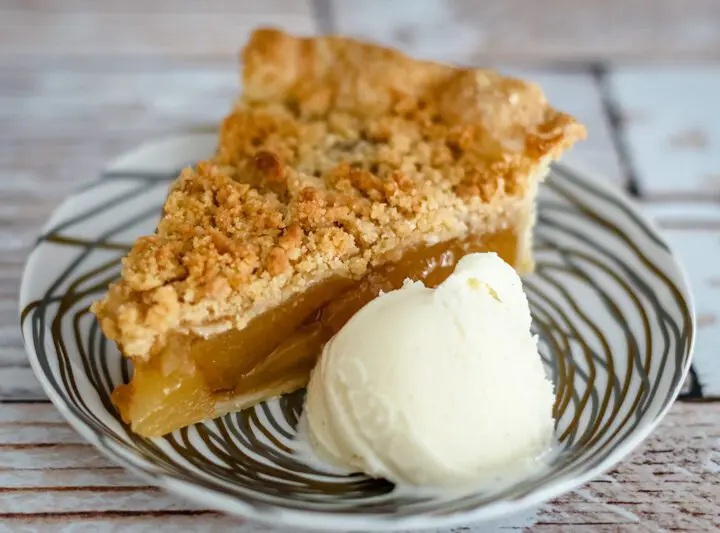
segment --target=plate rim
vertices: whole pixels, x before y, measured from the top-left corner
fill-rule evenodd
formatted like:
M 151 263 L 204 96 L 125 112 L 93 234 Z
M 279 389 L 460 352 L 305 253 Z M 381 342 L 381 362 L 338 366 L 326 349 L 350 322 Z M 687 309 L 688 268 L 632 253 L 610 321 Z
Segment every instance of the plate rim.
M 362 513 L 351 515 L 330 514 L 320 510 L 291 509 L 271 503 L 259 507 L 240 496 L 230 496 L 211 488 L 201 487 L 167 473 L 153 473 L 145 470 L 101 443 L 96 429 L 72 413 L 64 396 L 56 391 L 42 368 L 32 339 L 27 339 L 21 315 L 21 332 L 31 368 L 51 402 L 71 427 L 104 456 L 127 469 L 142 479 L 188 501 L 196 502 L 226 513 L 271 525 L 288 525 L 302 529 L 329 530 L 340 528 L 347 530 L 386 531 L 401 529 L 448 527 L 488 521 L 511 515 L 534 507 L 585 484 L 624 459 L 654 431 L 677 399 L 691 366 L 697 334 L 694 299 L 686 269 L 655 223 L 634 199 L 583 166 L 579 167 L 555 162 L 556 167 L 567 169 L 617 201 L 631 212 L 653 237 L 663 244 L 678 275 L 676 282 L 688 310 L 691 329 L 688 336 L 687 354 L 679 380 L 667 402 L 658 413 L 617 445 L 616 449 L 602 461 L 576 477 L 554 481 L 512 501 L 498 501 L 466 511 L 457 511 L 447 515 L 434 515 L 420 514 L 401 516 L 375 515 Z M 191 133 L 162 136 L 142 142 L 111 159 L 106 165 L 98 178 L 71 192 L 51 213 L 40 231 L 41 236 L 49 230 L 51 220 L 77 196 L 91 187 L 107 182 L 103 175 L 134 154 L 170 143 L 194 139 L 207 142 L 212 133 Z M 24 264 L 19 295 L 20 313 L 29 301 L 28 294 L 32 268 L 41 241 L 36 241 Z

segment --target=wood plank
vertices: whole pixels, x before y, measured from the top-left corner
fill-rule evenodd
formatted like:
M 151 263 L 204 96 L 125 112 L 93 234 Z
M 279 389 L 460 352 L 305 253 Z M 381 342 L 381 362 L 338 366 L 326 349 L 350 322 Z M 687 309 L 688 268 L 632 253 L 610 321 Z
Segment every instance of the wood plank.
M 203 510 L 167 511 L 162 513 L 142 512 L 116 512 L 61 514 L 38 516 L 3 516 L 3 521 L 16 527 L 20 524 L 26 525 L 32 532 L 87 532 L 100 530 L 104 532 L 123 532 L 129 529 L 135 532 L 158 532 L 193 531 L 201 533 L 218 533 L 228 531 L 240 533 L 297 533 L 297 529 L 290 527 L 284 528 L 243 520 L 239 518 Z M 484 525 L 470 525 L 453 528 L 423 529 L 424 533 L 486 533 L 509 530 L 518 531 L 528 530 L 522 525 L 516 525 L 511 521 L 502 523 L 499 527 Z M 397 533 L 419 533 L 415 531 L 397 531 Z M 4 531 L 0 524 L 0 532 Z
M 643 207 L 659 224 L 665 237 L 686 270 L 694 299 L 698 328 L 694 354 L 694 362 L 704 395 L 720 397 L 720 361 L 718 354 L 720 343 L 720 250 L 720 203 L 646 203 Z
M 7 445 L 31 445 L 35 444 L 44 445 L 49 443 L 68 444 L 84 444 L 86 441 L 73 429 L 68 425 L 26 425 L 5 424 L 0 426 L 0 447 Z
M 603 526 L 618 528 L 647 526 L 652 531 L 665 530 L 673 527 L 709 529 L 720 515 L 720 487 L 712 482 L 720 469 L 720 404 L 676 404 L 659 429 L 637 452 L 610 472 L 577 491 L 561 497 L 542 509 L 535 531 L 569 530 L 573 528 Z M 0 471 L 0 486 L 8 488 L 0 499 L 0 513 L 8 513 L 9 505 L 22 506 L 22 512 L 37 512 L 43 515 L 26 518 L 28 523 L 49 525 L 63 513 L 86 513 L 80 519 L 84 524 L 101 519 L 128 526 L 160 515 L 146 516 L 147 512 L 171 513 L 194 508 L 171 497 L 147 488 L 100 457 L 95 457 L 92 448 L 85 446 L 59 445 L 55 447 L 26 448 L 22 464 L 37 470 L 6 470 L 19 467 L 14 463 Z M 48 423 L 56 421 L 52 406 L 22 405 L 0 410 L 0 423 L 15 423 L 22 420 L 38 420 Z M 3 515 L 3 523 L 21 523 L 16 511 L 12 511 L 11 522 Z M 16 451 L 2 448 L 0 462 Z M 76 514 L 64 515 L 66 521 L 75 521 Z M 175 523 L 175 515 L 163 515 L 170 519 Z
M 23 531 L 31 531 L 35 533 L 87 533 L 100 531 L 104 533 L 124 533 L 130 530 L 135 533 L 176 533 L 180 531 L 190 531 L 198 533 L 223 533 L 229 531 L 236 533 L 283 533 L 279 530 L 253 522 L 243 522 L 241 519 L 209 511 L 168 511 L 157 513 L 150 512 L 140 513 L 106 512 L 102 513 L 78 513 L 74 515 L 55 514 L 3 517 L 0 526 L 0 533 Z
M 4 490 L 0 489 L 0 519 L 4 513 L 19 514 L 85 512 L 124 511 L 142 512 L 147 511 L 170 511 L 192 507 L 184 502 L 155 488 L 144 489 L 133 487 L 99 487 L 82 489 L 71 488 L 70 490 L 46 489 L 30 492 L 24 490 L 8 489 Z
M 622 68 L 612 72 L 609 81 L 624 119 L 625 137 L 631 152 L 632 163 L 637 175 L 641 191 L 649 198 L 679 198 L 679 195 L 701 199 L 720 199 L 720 131 L 717 118 L 720 112 L 720 104 L 717 96 L 720 91 L 720 67 L 650 67 Z
M 656 223 L 663 229 L 720 229 L 720 205 L 710 198 L 702 202 L 676 200 L 656 201 L 642 203 L 642 208 L 655 219 Z
M 82 57 L 115 55 L 132 56 L 148 55 L 181 58 L 219 55 L 234 58 L 252 29 L 260 25 L 278 26 L 305 33 L 313 32 L 314 26 L 308 1 L 285 0 L 246 0 L 240 3 L 229 0 L 212 0 L 203 2 L 162 0 L 135 0 L 117 3 L 76 0 L 57 2 L 50 0 L 36 0 L 32 2 L 17 0 L 0 4 L 0 49 L 16 58 L 51 57 L 73 55 Z
M 0 338 L 0 367 L 19 367 L 26 366 L 28 362 L 27 356 L 20 334 L 14 331 L 10 334 Z M 7 298 L 7 300 L 11 300 L 15 303 L 16 299 Z
M 34 425 L 38 426 L 47 425 L 66 425 L 64 419 L 53 405 L 49 404 L 9 404 L 3 405 L 0 409 L 0 428 L 6 425 L 22 426 L 23 425 Z
M 85 129 L 83 138 L 67 130 L 65 135 L 58 133 L 55 137 L 38 140 L 3 140 L 0 145 L 0 194 L 22 194 L 31 195 L 39 201 L 48 201 L 53 197 L 56 205 L 72 191 L 84 184 L 97 178 L 104 167 L 111 159 L 147 140 L 157 136 L 150 133 L 146 136 L 137 134 L 121 136 L 107 137 L 97 136 L 91 129 Z M 16 226 L 22 228 L 22 223 Z
M 120 467 L 106 467 L 93 469 L 61 468 L 38 470 L 22 470 L 14 469 L 0 470 L 0 488 L 27 489 L 38 489 L 53 488 L 58 489 L 92 487 L 147 487 L 146 483 Z
M 217 124 L 227 112 L 239 90 L 239 63 L 233 59 L 210 65 L 178 65 L 162 59 L 155 60 L 151 69 L 125 69 L 118 60 L 108 59 L 99 67 L 90 71 L 64 68 L 54 69 L 28 65 L 0 68 L 3 81 L 0 85 L 0 120 L 8 124 L 13 124 L 13 128 L 0 129 L 0 139 L 15 140 L 71 138 L 78 139 L 99 135 L 106 139 L 126 138 L 134 133 L 139 143 L 143 135 L 167 134 L 183 128 Z M 14 146 L 6 155 L 17 152 Z M 47 160 L 54 154 L 45 154 Z
M 95 178 L 110 159 L 148 139 L 217 123 L 226 112 L 237 90 L 236 67 L 228 63 L 225 67 L 206 70 L 187 67 L 131 74 L 114 72 L 112 65 L 106 66 L 104 71 L 91 73 L 66 73 L 24 68 L 11 70 L 28 90 L 9 90 L 6 85 L 0 85 L 0 123 L 13 123 L 19 125 L 12 133 L 0 132 L 0 172 L 0 219 L 8 221 L 0 227 L 0 251 L 4 252 L 0 270 L 0 295 L 14 298 L 13 279 L 40 227 L 56 204 L 73 189 Z M 5 269 L 7 251 L 20 252 L 20 260 L 15 257 Z
M 482 61 L 504 59 L 561 62 L 593 61 L 611 59 L 615 61 L 660 60 L 687 58 L 720 58 L 720 4 L 711 0 L 691 0 L 680 3 L 672 0 L 629 2 L 614 0 L 599 2 L 569 2 L 562 0 L 539 2 L 512 0 L 490 3 L 471 0 L 417 0 L 349 2 L 334 0 L 332 4 L 337 31 L 373 40 L 408 50 L 425 57 L 473 64 Z
M 110 159 L 146 140 L 216 125 L 227 112 L 238 91 L 238 68 L 234 61 L 213 67 L 170 66 L 160 61 L 154 71 L 124 72 L 115 69 L 116 64 L 110 61 L 100 70 L 89 72 L 24 67 L 0 69 L 0 79 L 17 81 L 0 83 L 0 123 L 15 124 L 13 129 L 0 129 L 0 192 L 34 200 L 54 198 L 56 202 L 71 190 L 96 177 Z M 0 216 L 11 219 L 16 215 L 9 200 L 3 207 Z M 40 213 L 38 208 L 32 208 L 27 217 Z
M 17 371 L 18 367 L 28 367 L 28 361 L 20 331 L 18 313 L 18 297 L 21 274 L 27 250 L 28 240 L 33 240 L 36 234 L 34 230 L 22 233 L 19 239 L 15 226 L 8 225 L 0 225 L 0 281 L 0 376 L 7 372 L 4 377 L 12 379 L 20 373 L 26 393 L 29 389 L 33 389 L 33 398 L 38 391 L 38 385 L 35 379 L 27 375 L 25 370 Z M 7 383 L 3 381 L 0 385 L 0 397 L 7 397 L 17 392 L 17 387 L 11 382 Z M 4 205 L 4 200 L 0 200 L 0 207 Z
M 26 364 L 12 366 L 0 367 L 0 400 L 12 399 L 15 400 L 25 400 L 29 401 L 42 399 L 46 399 L 46 396 L 30 367 Z
M 685 530 L 713 530 L 720 522 L 720 487 L 716 482 L 720 453 L 720 403 L 689 404 L 676 403 L 664 421 L 643 446 L 605 476 L 589 483 L 579 490 L 558 498 L 543 509 L 533 530 L 542 531 L 574 531 L 602 526 L 609 531 L 623 530 L 654 531 Z
M 102 456 L 89 444 L 58 444 L 53 446 L 35 447 L 18 446 L 14 447 L 3 447 L 0 453 L 0 468 L 9 469 L 44 470 L 56 468 L 104 468 L 110 466 L 115 466 L 111 461 Z

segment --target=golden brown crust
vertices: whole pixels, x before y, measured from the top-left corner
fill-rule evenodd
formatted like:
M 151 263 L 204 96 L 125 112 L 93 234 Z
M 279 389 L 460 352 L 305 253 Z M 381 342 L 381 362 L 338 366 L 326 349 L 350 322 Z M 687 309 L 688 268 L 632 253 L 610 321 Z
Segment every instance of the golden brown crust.
M 244 51 L 244 101 L 252 103 L 289 105 L 305 118 L 323 116 L 332 111 L 367 117 L 386 115 L 415 115 L 427 120 L 440 121 L 446 124 L 473 125 L 473 130 L 463 130 L 463 142 L 473 144 L 475 148 L 498 155 L 498 150 L 523 151 L 539 154 L 553 150 L 561 151 L 584 135 L 584 128 L 571 117 L 549 106 L 540 88 L 536 84 L 501 76 L 492 70 L 460 68 L 413 59 L 397 51 L 343 37 L 331 36 L 300 39 L 273 29 L 261 29 L 254 32 Z
M 168 331 L 201 327 L 213 322 L 218 328 L 243 327 L 249 319 L 329 274 L 359 277 L 371 266 L 396 257 L 403 248 L 421 243 L 461 237 L 471 231 L 495 231 L 527 217 L 527 195 L 534 191 L 531 175 L 584 134 L 584 129 L 571 117 L 549 107 L 538 86 L 502 77 L 492 71 L 458 68 L 413 60 L 397 52 L 339 37 L 299 39 L 274 30 L 258 30 L 245 48 L 244 98 L 223 123 L 217 155 L 194 170 L 186 169 L 171 189 L 156 235 L 139 239 L 124 262 L 122 278 L 94 308 L 108 337 L 118 342 L 127 356 L 145 358 L 160 347 Z

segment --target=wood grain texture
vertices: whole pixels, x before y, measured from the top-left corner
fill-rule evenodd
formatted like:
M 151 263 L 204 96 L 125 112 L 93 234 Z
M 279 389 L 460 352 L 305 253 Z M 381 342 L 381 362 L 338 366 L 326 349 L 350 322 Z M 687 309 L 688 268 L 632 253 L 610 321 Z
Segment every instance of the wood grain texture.
M 579 526 L 591 524 L 610 527 L 635 526 L 637 531 L 710 531 L 720 526 L 720 486 L 717 482 L 717 476 L 720 471 L 720 404 L 678 404 L 674 406 L 661 426 L 641 448 L 627 461 L 615 468 L 604 477 L 590 483 L 581 489 L 560 498 L 544 509 L 534 529 L 558 531 L 557 526 Z
M 333 8 L 336 31 L 368 38 L 413 51 L 425 57 L 472 63 L 502 59 L 545 61 L 553 63 L 606 60 L 623 61 L 654 60 L 677 60 L 683 58 L 720 58 L 720 4 L 712 0 L 691 0 L 680 2 L 666 0 L 573 2 L 565 0 L 530 2 L 519 0 L 480 2 L 473 0 L 404 0 L 389 2 L 374 0 L 359 2 L 333 0 Z
M 47 398 L 39 383 L 35 377 L 28 363 L 25 361 L 20 364 L 5 366 L 0 365 L 0 401 L 9 399 L 16 401 L 33 401 Z M 2 361 L 4 350 L 0 350 L 0 361 Z M 13 334 L 13 338 L 19 337 L 19 334 Z
M 316 26 L 311 16 L 309 2 L 301 0 L 211 0 L 200 2 L 189 0 L 135 0 L 120 2 L 81 0 L 66 0 L 59 2 L 52 0 L 5 0 L 0 5 L 0 47 L 7 61 L 24 61 L 59 57 L 156 56 L 182 59 L 220 56 L 228 58 L 234 57 L 252 29 L 259 25 L 268 25 L 292 29 L 297 32 L 312 33 Z
M 623 119 L 624 134 L 632 156 L 632 162 L 641 191 L 648 198 L 671 198 L 690 197 L 720 200 L 720 99 L 720 66 L 621 68 L 612 72 L 609 80 Z
M 19 405 L 0 410 L 0 523 L 5 524 L 28 524 L 49 530 L 63 518 L 88 527 L 106 520 L 118 527 L 124 526 L 149 527 L 157 522 L 157 512 L 202 513 L 203 532 L 233 523 L 239 527 L 240 522 L 182 502 L 150 487 L 102 458 L 89 445 L 75 444 L 70 431 L 52 405 Z M 616 468 L 579 489 L 541 508 L 538 521 L 532 531 L 568 531 L 572 528 L 597 526 L 599 531 L 636 530 L 664 531 L 676 528 L 691 530 L 709 530 L 720 523 L 720 486 L 715 482 L 720 469 L 720 404 L 679 404 L 674 406 L 659 428 L 631 457 Z M 191 518 L 199 515 L 164 515 L 175 524 L 199 524 Z M 13 427 L 23 434 L 22 438 L 11 435 Z M 182 516 L 185 522 L 174 522 L 177 516 Z M 259 528 L 246 531 L 276 531 Z
M 471 62 L 504 58 L 558 62 L 566 61 L 710 58 L 720 58 L 720 38 L 716 30 L 720 25 L 720 5 L 713 0 L 690 0 L 680 3 L 672 0 L 629 2 L 614 0 L 603 2 L 581 3 L 556 0 L 540 3 L 517 0 L 478 3 L 472 0 L 410 0 L 349 2 L 345 0 L 330 1 L 331 13 L 323 14 L 335 31 L 366 37 L 404 48 L 413 48 L 426 57 Z M 233 57 L 251 29 L 259 24 L 283 27 L 301 33 L 313 33 L 317 28 L 309 1 L 275 0 L 215 0 L 199 3 L 188 0 L 135 0 L 119 3 L 76 0 L 57 2 L 50 0 L 6 0 L 0 4 L 0 61 L 117 56 L 160 56 L 185 60 L 219 57 Z
M 720 203 L 709 201 L 707 202 L 659 202 L 647 203 L 643 207 L 657 222 L 668 242 L 681 259 L 685 268 L 694 298 L 697 321 L 698 333 L 694 351 L 694 365 L 698 372 L 703 394 L 720 399 L 720 366 L 717 361 L 720 356 Z

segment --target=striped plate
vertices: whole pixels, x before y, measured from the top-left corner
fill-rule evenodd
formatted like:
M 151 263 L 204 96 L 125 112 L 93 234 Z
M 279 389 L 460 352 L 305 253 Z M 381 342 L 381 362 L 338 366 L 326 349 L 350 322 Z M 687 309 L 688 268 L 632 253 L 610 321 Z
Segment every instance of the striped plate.
M 22 327 L 30 361 L 47 394 L 73 426 L 102 452 L 160 487 L 218 509 L 270 522 L 313 529 L 384 529 L 438 527 L 496 518 L 537 504 L 583 483 L 621 459 L 651 431 L 676 397 L 689 366 L 694 329 L 690 297 L 681 269 L 665 243 L 629 202 L 605 186 L 561 165 L 555 167 L 541 194 L 536 243 L 537 272 L 525 280 L 543 356 L 556 384 L 557 450 L 548 468 L 511 486 L 469 495 L 407 493 L 395 490 L 391 484 L 360 476 L 337 476 L 316 471 L 299 461 L 289 448 L 302 407 L 303 393 L 297 393 L 153 440 L 134 436 L 120 421 L 109 399 L 112 388 L 128 379 L 128 367 L 115 348 L 102 335 L 88 307 L 119 274 L 120 260 L 137 236 L 153 232 L 168 186 L 180 167 L 213 152 L 214 135 L 192 135 L 148 144 L 116 160 L 101 179 L 68 199 L 53 215 L 28 261 L 21 290 Z

